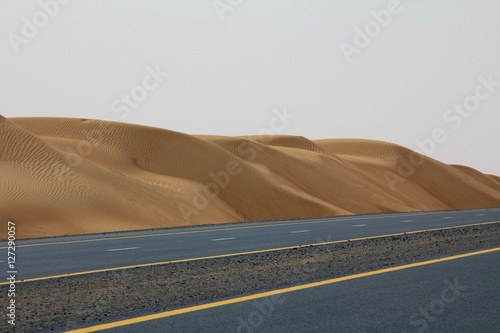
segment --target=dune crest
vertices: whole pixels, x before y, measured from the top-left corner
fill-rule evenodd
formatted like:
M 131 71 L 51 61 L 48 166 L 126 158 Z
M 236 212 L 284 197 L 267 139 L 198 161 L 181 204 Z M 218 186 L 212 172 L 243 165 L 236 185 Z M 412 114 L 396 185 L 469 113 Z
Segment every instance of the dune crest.
M 468 167 L 446 165 L 394 144 L 376 141 L 339 139 L 312 141 L 302 137 L 285 136 L 247 137 L 196 136 L 150 127 L 94 120 L 62 118 L 18 118 L 6 119 L 0 116 L 0 216 L 5 220 L 17 221 L 18 238 L 39 237 L 242 221 L 281 219 L 380 212 L 476 208 L 500 206 L 500 178 L 483 174 Z

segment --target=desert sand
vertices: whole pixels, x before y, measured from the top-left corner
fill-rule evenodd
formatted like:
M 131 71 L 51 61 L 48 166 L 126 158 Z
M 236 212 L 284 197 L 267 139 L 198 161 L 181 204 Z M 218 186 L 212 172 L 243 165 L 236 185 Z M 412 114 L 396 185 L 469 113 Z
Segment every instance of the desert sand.
M 385 212 L 464 209 L 500 206 L 500 178 L 463 166 L 445 164 L 394 144 L 377 141 L 350 139 L 310 140 L 303 137 L 287 136 L 234 137 L 190 135 L 163 129 L 105 121 L 63 118 L 4 118 L 0 116 L 0 217 L 3 237 L 8 220 L 16 222 L 17 238 L 28 238 L 232 222 Z

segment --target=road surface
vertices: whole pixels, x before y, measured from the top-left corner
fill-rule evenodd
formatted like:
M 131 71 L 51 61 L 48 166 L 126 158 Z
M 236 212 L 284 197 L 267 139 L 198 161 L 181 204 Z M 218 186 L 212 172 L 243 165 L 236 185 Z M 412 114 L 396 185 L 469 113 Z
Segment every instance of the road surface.
M 110 333 L 157 332 L 165 333 L 172 332 L 226 332 L 249 333 L 257 332 L 276 333 L 301 332 L 360 332 L 439 332 L 468 333 L 472 332 L 491 333 L 499 332 L 500 320 L 500 248 L 493 252 L 358 278 L 247 301 L 172 316 L 108 329 L 101 331 Z
M 258 222 L 211 226 L 116 233 L 103 235 L 93 235 L 16 241 L 17 280 L 52 276 L 64 274 L 183 259 L 302 245 L 321 242 L 359 238 L 428 229 L 496 221 L 500 221 L 500 208 L 481 210 L 381 214 L 265 222 Z M 0 242 L 0 262 L 7 258 L 6 242 Z

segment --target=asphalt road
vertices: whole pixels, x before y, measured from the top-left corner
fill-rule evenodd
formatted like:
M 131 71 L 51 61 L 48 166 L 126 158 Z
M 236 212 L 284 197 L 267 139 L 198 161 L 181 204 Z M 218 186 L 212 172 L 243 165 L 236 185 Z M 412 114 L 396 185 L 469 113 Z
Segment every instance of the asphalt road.
M 500 220 L 500 208 L 483 210 L 432 212 L 400 213 L 367 215 L 286 221 L 261 222 L 237 224 L 121 233 L 16 241 L 17 280 L 93 270 L 207 256 L 300 245 L 328 241 L 349 239 L 436 228 Z M 0 265 L 6 262 L 7 256 L 6 242 L 0 242 Z
M 500 251 L 489 253 L 355 279 L 287 293 L 266 298 L 238 303 L 110 329 L 103 331 L 112 333 L 153 332 L 198 332 L 277 333 L 300 332 L 357 332 L 439 332 L 468 333 L 472 332 L 493 333 L 500 331 Z

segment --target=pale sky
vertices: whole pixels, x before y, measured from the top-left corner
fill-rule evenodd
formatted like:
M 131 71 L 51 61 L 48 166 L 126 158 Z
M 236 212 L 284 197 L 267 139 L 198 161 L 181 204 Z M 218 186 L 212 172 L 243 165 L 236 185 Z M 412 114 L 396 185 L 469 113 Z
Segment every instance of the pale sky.
M 245 135 L 267 132 L 304 136 L 308 138 L 363 138 L 390 141 L 427 154 L 443 162 L 468 165 L 486 173 L 500 175 L 500 1 L 343 1 L 243 0 L 197 1 L 50 0 L 32 1 L 0 0 L 0 113 L 6 117 L 49 116 L 103 119 L 159 127 L 191 134 Z M 273 119 L 285 110 L 291 116 L 277 127 Z M 427 150 L 418 147 L 417 141 L 427 140 Z M 434 140 L 431 133 L 437 128 L 437 134 Z

